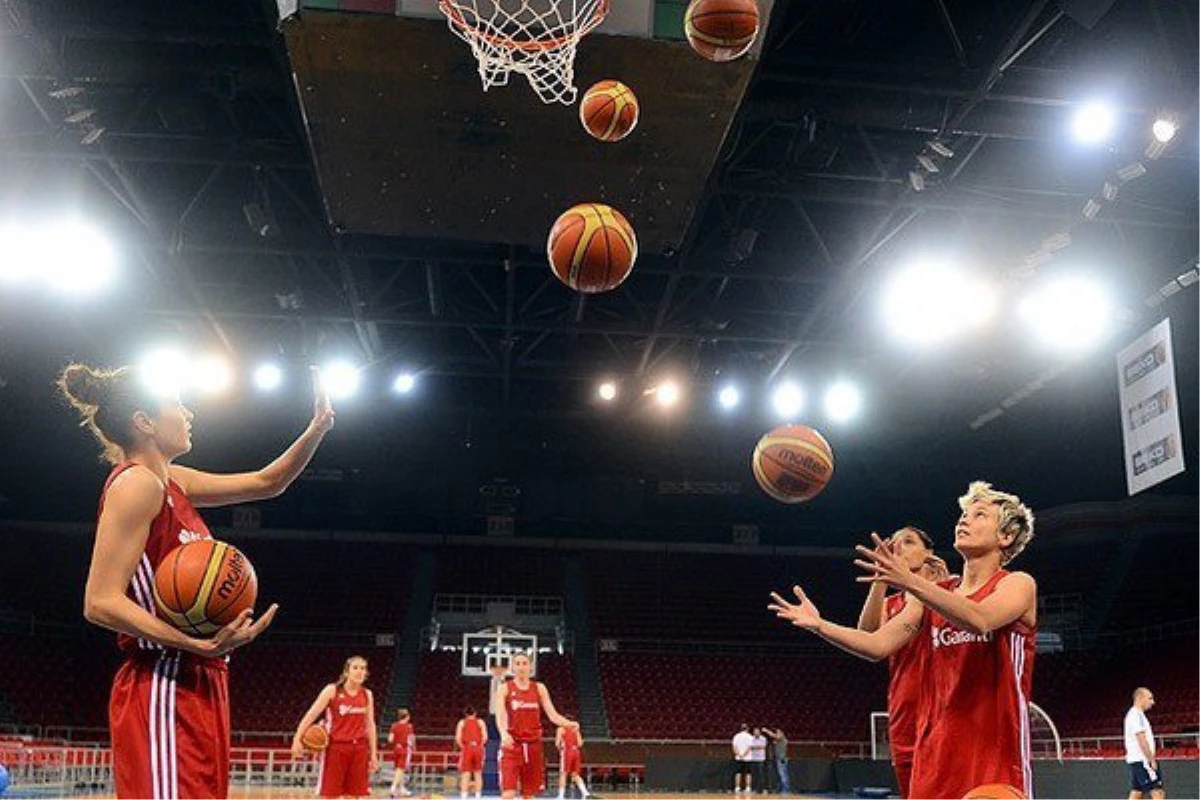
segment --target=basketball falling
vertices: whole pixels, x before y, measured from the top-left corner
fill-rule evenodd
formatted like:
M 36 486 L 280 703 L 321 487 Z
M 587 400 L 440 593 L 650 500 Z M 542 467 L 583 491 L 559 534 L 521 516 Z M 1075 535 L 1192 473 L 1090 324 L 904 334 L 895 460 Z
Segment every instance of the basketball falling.
M 976 787 L 964 795 L 964 800 L 982 800 L 986 799 L 999 800 L 1024 800 L 1025 796 L 1019 789 L 1007 784 L 987 784 Z
M 752 457 L 752 471 L 762 489 L 775 500 L 790 504 L 808 501 L 818 495 L 825 487 L 833 474 L 834 462 L 831 447 L 820 433 L 804 425 L 783 425 L 769 432 L 759 440 Z
M 618 211 L 606 205 L 594 203 L 575 205 L 559 216 L 551 228 L 547 244 L 548 257 L 554 274 L 569 287 L 583 293 L 597 293 L 613 290 L 629 276 L 637 256 L 636 234 L 627 219 Z
M 743 55 L 750 49 L 758 32 L 759 14 L 755 0 L 692 0 L 685 12 L 685 34 L 690 45 L 700 55 L 712 61 L 723 62 L 735 59 Z
M 231 545 L 211 539 L 203 539 L 184 544 L 168 553 L 156 570 L 154 585 L 155 600 L 162 616 L 177 628 L 192 636 L 209 636 L 231 622 L 243 609 L 252 608 L 257 598 L 257 580 L 254 568 L 244 554 Z
M 301 744 L 307 750 L 315 752 L 319 752 L 325 750 L 329 744 L 329 736 L 327 731 L 323 726 L 314 724 L 308 727 L 301 736 Z
M 639 103 L 636 96 L 628 86 L 616 80 L 603 80 L 590 87 L 583 96 L 579 110 L 581 123 L 590 135 L 603 142 L 615 142 L 624 138 L 636 127 L 639 116 Z

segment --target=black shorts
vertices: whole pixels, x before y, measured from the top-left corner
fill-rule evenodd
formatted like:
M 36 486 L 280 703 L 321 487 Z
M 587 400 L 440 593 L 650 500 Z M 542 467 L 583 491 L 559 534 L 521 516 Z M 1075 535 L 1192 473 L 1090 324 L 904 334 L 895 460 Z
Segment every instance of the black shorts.
M 734 765 L 734 771 L 735 775 L 743 776 L 748 776 L 752 775 L 752 763 L 748 761 L 735 760 Z
M 1133 791 L 1147 792 L 1156 789 L 1163 789 L 1161 766 L 1161 761 L 1158 765 L 1158 769 L 1152 770 L 1143 762 L 1127 763 L 1130 779 L 1130 786 Z

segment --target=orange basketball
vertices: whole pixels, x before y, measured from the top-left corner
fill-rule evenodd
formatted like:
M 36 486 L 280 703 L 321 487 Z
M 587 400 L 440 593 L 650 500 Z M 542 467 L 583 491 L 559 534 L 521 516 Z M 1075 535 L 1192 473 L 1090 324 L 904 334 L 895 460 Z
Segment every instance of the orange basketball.
M 301 737 L 301 743 L 306 750 L 318 752 L 325 750 L 329 744 L 329 736 L 327 731 L 323 726 L 314 724 L 308 727 L 303 733 Z
M 759 14 L 755 0 L 692 0 L 685 12 L 685 33 L 689 43 L 694 50 L 707 59 L 718 62 L 730 61 L 743 55 L 750 49 L 758 32 Z
M 829 444 L 820 433 L 804 425 L 783 425 L 769 432 L 759 440 L 752 457 L 752 471 L 761 488 L 774 499 L 789 504 L 804 502 L 813 498 L 823 490 L 832 476 L 834 468 L 833 454 Z
M 559 216 L 551 228 L 547 244 L 548 257 L 554 274 L 568 287 L 584 293 L 599 293 L 616 288 L 627 278 L 637 257 L 637 245 L 636 234 L 628 221 L 621 213 L 607 205 L 588 203 L 574 206 Z
M 230 622 L 244 609 L 253 607 L 257 597 L 257 580 L 255 570 L 243 553 L 231 545 L 211 539 L 202 539 L 186 543 L 168 553 L 156 570 L 154 582 L 154 596 L 161 615 L 177 628 L 193 636 L 211 635 Z
M 607 142 L 616 142 L 626 137 L 636 127 L 639 116 L 639 104 L 636 96 L 628 86 L 616 80 L 603 80 L 590 87 L 583 96 L 579 110 L 581 123 L 590 135 L 599 140 Z
M 1024 800 L 1025 796 L 1019 789 L 1007 784 L 985 784 L 971 790 L 964 796 L 964 800 L 981 800 L 985 799 L 1000 800 Z

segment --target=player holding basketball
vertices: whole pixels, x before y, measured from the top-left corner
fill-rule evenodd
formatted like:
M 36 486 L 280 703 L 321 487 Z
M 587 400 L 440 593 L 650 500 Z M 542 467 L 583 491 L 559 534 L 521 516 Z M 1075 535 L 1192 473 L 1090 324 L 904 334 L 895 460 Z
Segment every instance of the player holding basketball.
M 460 776 L 460 796 L 465 799 L 472 791 L 477 799 L 482 795 L 482 771 L 484 762 L 485 748 L 488 738 L 487 726 L 478 718 L 476 710 L 473 706 L 467 706 L 455 728 L 455 743 L 460 752 L 458 765 Z
M 930 645 L 928 635 L 917 635 L 889 658 L 888 731 L 891 757 L 901 797 L 909 797 L 912 763 L 916 744 L 918 704 L 925 675 L 925 661 Z M 895 531 L 888 541 L 892 549 L 906 564 L 911 571 L 918 572 L 934 582 L 944 580 L 949 576 L 945 563 L 933 553 L 932 539 L 923 531 L 910 525 Z M 877 630 L 902 610 L 911 599 L 905 592 L 895 592 L 886 596 L 887 583 L 872 582 L 858 621 L 858 629 L 869 632 Z
M 378 770 L 377 734 L 373 695 L 364 685 L 368 675 L 368 663 L 362 656 L 352 656 L 345 661 L 338 681 L 325 686 L 301 720 L 294 735 L 291 748 L 293 758 L 301 758 L 304 752 L 302 734 L 322 715 L 329 734 L 329 745 L 321 755 L 318 795 L 323 798 L 350 797 L 366 797 L 370 796 L 369 773 Z
M 405 777 L 411 766 L 411 760 L 415 747 L 415 734 L 408 709 L 400 708 L 397 712 L 397 721 L 391 726 L 388 736 L 388 742 L 393 748 L 393 762 L 395 771 L 389 794 L 391 798 L 411 796 L 412 792 L 407 787 Z
M 277 610 L 274 604 L 254 623 L 249 608 L 209 640 L 189 637 L 156 616 L 152 586 L 155 568 L 180 543 L 212 537 L 196 509 L 277 497 L 302 472 L 335 420 L 327 395 L 318 390 L 313 419 L 295 442 L 273 462 L 254 472 L 215 475 L 172 463 L 190 450 L 192 413 L 174 396 L 150 391 L 141 371 L 130 367 L 104 371 L 74 363 L 65 368 L 58 381 L 59 388 L 103 446 L 105 458 L 113 465 L 100 500 L 96 535 L 84 596 L 84 616 L 91 622 L 119 633 L 118 645 L 127 658 L 113 679 L 109 709 L 116 795 L 121 798 L 227 797 L 231 741 L 227 667 L 223 655 L 252 641 L 269 626 Z
M 579 790 L 582 798 L 589 798 L 591 794 L 582 776 L 582 753 L 583 739 L 578 727 L 569 727 L 559 726 L 556 731 L 555 743 L 560 755 L 558 799 L 564 798 L 568 782 L 573 783 Z
M 555 707 L 545 685 L 531 678 L 532 664 L 528 655 L 521 653 L 513 656 L 511 666 L 514 678 L 499 687 L 495 707 L 496 722 L 501 738 L 499 761 L 502 798 L 515 798 L 519 790 L 523 798 L 534 798 L 544 790 L 544 768 L 541 717 L 543 709 L 552 723 L 559 726 L 578 728 L 578 724 L 560 714 Z
M 990 783 L 1007 783 L 1030 795 L 1032 786 L 1028 706 L 1035 649 L 1037 588 L 1029 574 L 1002 569 L 1023 550 L 1033 536 L 1033 514 L 1016 496 L 995 490 L 985 482 L 973 482 L 959 502 L 962 511 L 955 529 L 955 549 L 964 557 L 963 575 L 937 583 L 913 572 L 903 558 L 874 534 L 875 549 L 856 547 L 862 558 L 855 563 L 870 573 L 859 581 L 884 582 L 907 593 L 926 607 L 911 603 L 873 633 L 828 623 L 798 585 L 793 588 L 798 601 L 794 605 L 773 592 L 768 608 L 784 619 L 860 657 L 876 660 L 895 654 L 926 625 L 931 645 L 927 660 L 926 689 L 937 702 L 923 703 L 910 788 L 911 797 L 961 798 L 974 787 Z

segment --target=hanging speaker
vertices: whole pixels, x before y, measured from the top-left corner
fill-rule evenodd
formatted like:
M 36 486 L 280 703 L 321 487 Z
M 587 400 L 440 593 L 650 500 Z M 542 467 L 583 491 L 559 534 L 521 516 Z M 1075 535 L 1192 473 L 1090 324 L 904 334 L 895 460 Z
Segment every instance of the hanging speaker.
M 1065 14 L 1085 28 L 1090 29 L 1109 11 L 1114 4 L 1115 0 L 1059 0 L 1059 5 Z

